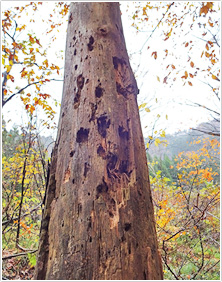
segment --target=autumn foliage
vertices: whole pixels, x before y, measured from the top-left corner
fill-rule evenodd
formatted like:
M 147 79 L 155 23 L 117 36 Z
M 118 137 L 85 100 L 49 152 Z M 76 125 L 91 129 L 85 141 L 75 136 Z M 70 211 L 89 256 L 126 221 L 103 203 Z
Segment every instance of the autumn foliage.
M 220 187 L 218 179 L 219 168 L 219 164 L 218 160 L 220 151 L 220 145 L 217 139 L 195 139 L 192 144 L 201 144 L 201 150 L 180 153 L 172 160 L 169 168 L 170 174 L 174 177 L 173 181 L 164 175 L 161 170 L 155 171 L 155 177 L 151 176 L 151 180 L 156 216 L 156 220 L 159 242 L 162 253 L 162 257 L 165 264 L 165 279 L 219 279 L 219 244 L 220 220 L 219 222 L 220 206 L 219 202 L 220 196 Z M 155 163 L 150 162 L 150 170 L 154 169 Z

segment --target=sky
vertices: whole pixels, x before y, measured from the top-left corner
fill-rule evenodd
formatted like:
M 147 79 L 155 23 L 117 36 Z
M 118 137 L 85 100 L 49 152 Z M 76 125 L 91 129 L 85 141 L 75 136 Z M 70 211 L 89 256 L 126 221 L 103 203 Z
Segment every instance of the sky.
M 187 60 L 188 54 L 184 47 L 177 47 L 182 45 L 183 41 L 190 41 L 190 37 L 195 44 L 195 47 L 192 52 L 192 60 L 198 60 L 198 64 L 206 64 L 205 60 L 200 60 L 200 55 L 204 47 L 203 42 L 195 37 L 200 34 L 198 27 L 186 36 L 180 36 L 180 30 L 176 31 L 172 39 L 164 41 L 161 35 L 161 28 L 157 28 L 151 38 L 150 36 L 156 24 L 166 9 L 158 11 L 150 10 L 148 23 L 138 23 L 139 31 L 131 25 L 133 22 L 132 17 L 135 13 L 136 6 L 140 10 L 144 3 L 136 2 L 121 2 L 122 19 L 126 44 L 132 67 L 135 74 L 140 92 L 138 96 L 138 104 L 146 103 L 150 111 L 140 110 L 141 121 L 144 137 L 149 135 L 155 122 L 155 129 L 158 131 L 162 129 L 169 134 L 194 127 L 201 122 L 206 122 L 211 118 L 204 109 L 184 105 L 185 103 L 196 102 L 205 104 L 218 109 L 218 105 L 212 97 L 211 90 L 204 83 L 197 79 L 193 83 L 192 87 L 187 84 L 183 87 L 183 82 L 178 77 L 175 82 L 166 84 L 162 82 L 168 71 L 165 67 L 168 64 L 174 64 L 179 70 L 180 78 L 184 73 L 183 61 Z M 45 26 L 43 20 L 48 17 L 50 9 L 53 9 L 53 2 L 48 2 L 38 8 L 39 12 L 34 13 L 35 23 L 28 22 L 27 18 L 33 18 L 32 13 L 26 17 L 27 31 L 34 32 L 37 38 L 40 38 L 42 45 L 48 45 L 50 37 L 46 35 Z M 48 53 L 48 61 L 54 62 L 62 68 L 60 72 L 60 77 L 54 77 L 59 79 L 63 79 L 63 66 L 64 62 L 60 57 L 65 55 L 65 47 L 67 18 L 64 18 L 65 22 L 59 29 L 58 33 L 55 29 L 56 44 L 52 44 Z M 24 110 L 24 106 L 18 97 L 13 99 L 4 107 L 3 114 L 5 121 L 11 120 L 8 124 L 7 130 L 14 124 L 18 124 L 25 123 L 27 119 Z M 60 101 L 62 94 L 62 82 L 51 82 L 44 87 L 44 93 L 53 94 L 54 98 Z M 17 5 L 20 5 L 22 1 L 2 1 L 2 12 L 6 8 Z M 56 130 L 47 130 L 43 128 L 41 134 L 46 136 L 51 135 L 56 136 Z M 57 113 L 55 120 L 57 123 L 59 116 L 59 107 L 56 107 Z M 157 52 L 157 59 L 152 56 L 152 52 Z M 166 59 L 164 49 L 170 52 Z M 37 114 L 40 118 L 42 114 L 40 110 Z M 26 30 L 20 37 L 25 36 Z M 22 16 L 19 21 L 24 22 Z M 21 85 L 24 85 L 24 81 L 21 81 Z M 145 46 L 140 53 L 142 46 Z M 13 75 L 16 77 L 16 70 Z M 57 58 L 55 54 L 60 55 Z

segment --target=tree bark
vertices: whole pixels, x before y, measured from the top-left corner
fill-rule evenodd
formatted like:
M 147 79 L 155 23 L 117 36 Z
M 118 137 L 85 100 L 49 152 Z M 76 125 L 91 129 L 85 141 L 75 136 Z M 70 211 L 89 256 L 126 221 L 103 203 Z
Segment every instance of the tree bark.
M 125 280 L 148 279 L 163 279 L 161 260 L 159 255 L 145 149 L 140 123 L 137 101 L 138 88 L 130 66 L 124 39 L 119 6 L 117 2 L 110 3 L 106 2 L 96 3 L 71 3 L 68 24 L 63 95 L 57 140 L 53 154 L 45 210 L 42 223 L 35 278 L 39 279 L 88 280 L 94 279 L 98 280 L 121 279 Z

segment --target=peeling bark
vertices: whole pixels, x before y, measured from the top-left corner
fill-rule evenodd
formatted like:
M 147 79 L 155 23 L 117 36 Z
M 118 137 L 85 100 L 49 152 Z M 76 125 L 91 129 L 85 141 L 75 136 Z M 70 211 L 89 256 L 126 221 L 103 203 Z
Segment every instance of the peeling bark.
M 118 3 L 95 3 L 71 3 L 67 38 L 63 96 L 56 147 L 53 154 L 46 204 L 41 231 L 40 242 L 35 279 L 66 280 L 116 279 L 126 280 L 163 279 L 162 273 L 161 262 L 158 251 L 152 202 L 145 151 L 138 110 L 137 99 L 138 88 L 130 66 L 123 35 L 120 12 Z

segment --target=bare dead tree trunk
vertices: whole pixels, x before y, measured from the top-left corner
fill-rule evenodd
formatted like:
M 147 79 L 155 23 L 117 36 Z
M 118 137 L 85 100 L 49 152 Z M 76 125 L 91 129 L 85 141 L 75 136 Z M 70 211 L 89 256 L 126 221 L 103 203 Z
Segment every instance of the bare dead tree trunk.
M 53 154 L 44 217 L 43 216 L 35 279 L 62 279 L 66 280 L 77 279 L 163 279 L 162 273 L 161 260 L 159 256 L 145 150 L 141 129 L 136 95 L 138 91 L 135 79 L 130 66 L 124 39 L 119 6 L 119 3 L 95 3 L 71 3 L 68 27 L 63 95 L 58 133 L 56 144 Z

